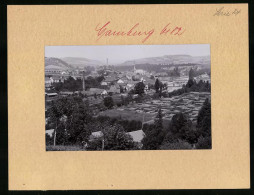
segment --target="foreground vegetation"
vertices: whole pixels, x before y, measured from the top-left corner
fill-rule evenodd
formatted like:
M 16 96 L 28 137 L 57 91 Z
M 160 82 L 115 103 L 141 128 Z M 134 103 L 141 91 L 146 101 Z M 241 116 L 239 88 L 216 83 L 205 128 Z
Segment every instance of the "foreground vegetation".
M 60 98 L 53 102 L 48 112 L 48 124 L 46 125 L 53 127 L 55 131 L 52 137 L 46 136 L 46 140 L 47 150 L 131 150 L 142 149 L 146 150 L 185 149 L 207 149 L 211 148 L 211 105 L 209 99 L 206 99 L 202 107 L 199 112 L 196 125 L 191 122 L 188 118 L 188 116 L 182 113 L 178 113 L 173 116 L 168 126 L 163 126 L 163 116 L 160 108 L 158 108 L 158 112 L 153 124 L 144 124 L 143 129 L 145 136 L 142 142 L 142 147 L 138 146 L 126 132 L 137 130 L 143 127 L 141 121 L 130 121 L 119 118 L 112 118 L 104 116 L 95 117 L 91 113 L 88 102 L 83 103 L 82 98 L 70 96 L 68 97 Z M 91 138 L 91 132 L 103 132 L 103 136 Z M 55 144 L 55 148 L 51 146 Z

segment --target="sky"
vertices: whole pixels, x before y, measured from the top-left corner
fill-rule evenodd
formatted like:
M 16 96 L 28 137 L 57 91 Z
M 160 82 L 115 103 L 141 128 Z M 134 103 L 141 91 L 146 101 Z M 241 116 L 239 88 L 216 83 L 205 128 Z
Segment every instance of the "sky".
M 98 60 L 106 63 L 106 59 L 108 58 L 109 64 L 115 64 L 122 63 L 126 61 L 131 60 L 142 58 L 153 57 L 157 57 L 165 55 L 180 55 L 203 56 L 210 56 L 210 44 L 188 44 L 184 45 L 118 45 L 86 46 L 45 46 L 45 57 L 54 57 L 58 58 L 69 57 L 82 57 L 94 60 Z

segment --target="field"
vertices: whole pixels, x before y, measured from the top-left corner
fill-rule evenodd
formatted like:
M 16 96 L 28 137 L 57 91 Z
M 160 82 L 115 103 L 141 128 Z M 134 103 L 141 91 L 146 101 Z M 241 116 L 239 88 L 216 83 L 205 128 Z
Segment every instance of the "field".
M 107 110 L 99 113 L 99 115 L 104 116 L 108 116 L 114 118 L 120 117 L 121 119 L 126 120 L 132 120 L 143 121 L 143 116 L 144 118 L 144 122 L 152 120 L 154 117 L 153 115 L 146 113 L 144 113 L 142 114 L 135 111 L 129 110 L 127 110 L 123 108 L 116 108 L 118 109 Z
M 151 100 L 141 103 L 132 103 L 126 106 L 122 106 L 121 108 L 116 108 L 111 110 L 107 110 L 99 113 L 99 115 L 113 117 L 120 117 L 125 120 L 136 120 L 143 121 L 144 116 L 144 123 L 152 123 L 157 113 L 158 108 L 160 107 L 162 111 L 165 122 L 171 120 L 173 115 L 181 112 L 188 115 L 189 119 L 196 123 L 198 113 L 204 102 L 206 98 L 210 98 L 211 94 L 207 92 L 192 92 L 186 93 L 181 95 L 170 98 L 163 98 L 156 100 Z

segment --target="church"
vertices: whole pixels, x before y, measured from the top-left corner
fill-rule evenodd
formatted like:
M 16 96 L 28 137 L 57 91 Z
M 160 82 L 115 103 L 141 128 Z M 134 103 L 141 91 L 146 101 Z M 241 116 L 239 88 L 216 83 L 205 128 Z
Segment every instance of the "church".
M 133 70 L 134 74 L 136 74 L 145 75 L 146 73 L 146 71 L 141 69 L 136 69 L 134 64 L 134 69 Z

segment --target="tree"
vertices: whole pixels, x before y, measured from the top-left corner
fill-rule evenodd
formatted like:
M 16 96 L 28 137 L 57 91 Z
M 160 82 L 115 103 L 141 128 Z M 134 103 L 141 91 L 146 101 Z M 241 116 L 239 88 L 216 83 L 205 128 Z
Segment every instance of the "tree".
M 73 91 L 71 92 L 77 91 L 82 89 L 82 80 L 80 79 L 75 80 L 74 78 L 70 76 L 70 77 L 63 81 L 64 82 L 53 83 L 53 85 L 57 92 L 58 91 Z
M 140 95 L 144 94 L 144 92 L 145 86 L 143 82 L 140 82 L 136 84 L 134 88 L 135 94 L 139 94 Z
M 50 121 L 53 121 L 54 127 L 55 125 L 54 140 L 54 145 L 58 144 L 75 143 L 76 143 L 78 137 L 80 133 L 83 133 L 83 138 L 87 137 L 90 133 L 87 130 L 87 125 L 92 122 L 92 118 L 90 108 L 89 110 L 89 105 L 83 102 L 81 97 L 63 97 L 65 98 L 60 98 L 52 102 L 51 108 L 49 110 L 49 117 Z
M 93 122 L 93 119 L 90 113 L 91 113 L 88 105 L 87 105 L 82 102 L 83 103 L 78 103 L 76 101 L 74 106 L 73 104 L 74 109 L 70 116 L 69 116 L 66 128 L 68 133 L 69 138 L 69 142 L 73 143 L 72 144 L 76 143 L 80 143 L 85 140 L 86 142 L 88 139 L 89 134 L 90 136 L 91 130 L 93 128 L 89 128 Z
M 122 85 L 120 85 L 120 93 L 124 93 L 124 89 Z
M 160 82 L 158 78 L 157 78 L 155 82 L 154 87 L 156 91 L 156 93 L 159 93 L 160 86 Z
M 193 80 L 194 78 L 194 74 L 195 74 L 193 69 L 191 68 L 189 72 L 189 80 Z
M 211 149 L 212 144 L 211 139 L 211 137 L 209 136 L 204 137 L 201 135 L 198 139 L 198 141 L 196 145 L 196 149 Z
M 184 150 L 188 149 L 192 149 L 192 145 L 189 143 L 183 140 L 178 139 L 174 142 L 167 142 L 163 143 L 160 147 L 161 150 L 173 150 L 186 149 Z
M 195 83 L 194 83 L 193 79 L 189 79 L 186 85 L 187 88 L 191 88 Z
M 206 99 L 203 104 L 203 105 L 200 110 L 198 114 L 197 121 L 197 128 L 201 135 L 205 137 L 206 136 L 210 136 L 211 134 L 211 105 L 208 98 L 206 98 Z
M 131 136 L 127 134 L 126 133 L 121 125 L 116 124 L 112 125 L 110 125 L 107 123 L 102 123 L 100 129 L 103 135 L 102 136 L 90 141 L 88 145 L 88 150 L 128 150 L 137 149 L 135 144 Z
M 173 142 L 177 140 L 177 139 L 181 139 L 189 142 L 192 143 L 196 142 L 197 136 L 197 135 L 194 130 L 192 123 L 185 114 L 181 113 L 176 113 L 172 118 L 169 127 L 169 133 L 166 135 L 165 140 L 166 141 Z
M 113 97 L 105 97 L 104 100 L 104 105 L 109 109 L 113 108 L 114 104 L 114 102 L 112 98 Z
M 154 124 L 149 126 L 148 130 L 146 130 L 146 134 L 142 141 L 143 147 L 143 149 L 154 150 L 158 149 L 164 138 L 165 134 L 163 130 L 163 127 L 162 112 L 160 108 L 158 109 L 158 113 L 155 119 Z
M 54 101 L 53 100 L 52 105 L 50 109 L 49 108 L 49 113 L 50 119 L 54 121 L 55 128 L 54 133 L 54 147 L 56 144 L 56 135 L 58 130 L 58 126 L 60 122 L 60 118 L 63 116 L 64 112 L 64 105 L 66 101 L 66 99 L 60 99 L 56 101 Z
M 155 127 L 157 132 L 158 132 L 162 131 L 163 127 L 162 112 L 160 107 L 158 110 L 158 112 L 154 122 Z

